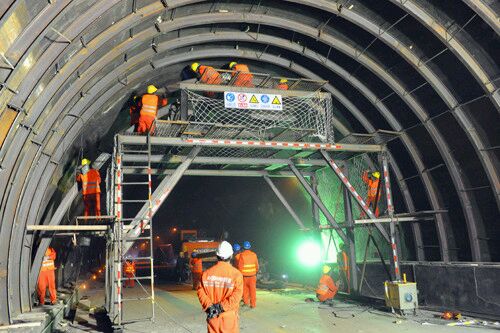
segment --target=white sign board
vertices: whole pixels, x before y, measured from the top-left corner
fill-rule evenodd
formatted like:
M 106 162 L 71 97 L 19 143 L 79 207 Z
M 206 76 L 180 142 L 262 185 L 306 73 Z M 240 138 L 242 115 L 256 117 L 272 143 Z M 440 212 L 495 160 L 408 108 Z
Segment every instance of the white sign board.
M 244 93 L 245 92 L 224 92 L 224 98 L 225 108 L 249 109 L 268 110 L 283 110 L 283 104 L 282 95 L 272 94 Z

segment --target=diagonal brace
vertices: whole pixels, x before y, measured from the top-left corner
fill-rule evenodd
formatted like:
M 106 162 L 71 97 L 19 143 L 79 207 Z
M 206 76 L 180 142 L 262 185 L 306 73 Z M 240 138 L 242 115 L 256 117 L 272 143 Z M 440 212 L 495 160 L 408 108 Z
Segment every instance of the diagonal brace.
M 263 177 L 264 179 L 268 184 L 276 195 L 283 205 L 287 210 L 300 228 L 303 230 L 307 229 L 306 228 L 303 223 L 299 216 L 298 216 L 294 210 L 290 205 L 286 199 L 273 182 L 270 178 L 270 177 L 266 175 L 266 176 Z
M 342 239 L 345 244 L 347 244 L 348 240 L 346 235 L 342 228 L 336 221 L 327 208 L 323 203 L 319 197 L 314 191 L 311 186 L 297 168 L 294 164 L 290 163 L 289 166 L 291 170 L 295 175 L 304 188 L 308 193 L 331 225 L 336 229 L 338 234 Z
M 344 185 L 349 191 L 353 198 L 354 198 L 361 208 L 371 219 L 376 220 L 377 218 L 369 207 L 363 199 L 357 192 L 344 174 L 339 167 L 326 151 L 320 150 L 321 154 L 331 168 Z M 390 243 L 390 238 L 387 232 L 381 224 L 375 223 L 376 228 L 377 228 L 388 243 Z
M 152 195 L 151 200 L 151 210 L 149 206 L 149 202 L 144 205 L 136 216 L 136 220 L 132 221 L 131 224 L 132 228 L 125 235 L 126 238 L 138 237 L 142 230 L 151 220 L 160 207 L 170 194 L 187 169 L 188 169 L 196 156 L 200 151 L 202 147 L 194 147 L 183 162 L 180 164 L 171 176 L 162 180 Z M 122 248 L 124 254 L 132 247 L 134 242 L 125 242 Z

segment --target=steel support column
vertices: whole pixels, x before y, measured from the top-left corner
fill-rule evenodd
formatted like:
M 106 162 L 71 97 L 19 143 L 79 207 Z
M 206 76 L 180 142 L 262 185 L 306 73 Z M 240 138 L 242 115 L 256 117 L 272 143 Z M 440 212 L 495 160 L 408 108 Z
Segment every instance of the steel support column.
M 352 210 L 352 206 L 350 193 L 348 189 L 344 185 L 343 190 L 343 196 L 345 217 L 346 231 L 348 241 L 347 245 L 348 245 L 350 277 L 351 290 L 357 293 L 358 289 L 358 271 L 356 261 L 355 232 L 354 234 L 354 222 Z M 344 174 L 348 177 L 348 170 L 345 166 L 344 170 Z

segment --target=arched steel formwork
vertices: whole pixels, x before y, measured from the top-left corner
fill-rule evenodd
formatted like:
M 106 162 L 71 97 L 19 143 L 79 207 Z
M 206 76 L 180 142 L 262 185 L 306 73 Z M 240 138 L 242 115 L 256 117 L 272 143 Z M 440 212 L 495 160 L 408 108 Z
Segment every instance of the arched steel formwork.
M 487 44 L 489 35 L 498 52 L 498 9 L 482 0 L 464 0 L 448 7 L 429 0 L 351 1 L 244 1 L 233 3 L 210 1 L 99 0 L 43 2 L 31 0 L 7 0 L 0 4 L 0 106 L 3 142 L 0 153 L 1 222 L 0 227 L 0 324 L 31 307 L 29 279 L 33 238 L 25 232 L 25 226 L 42 223 L 49 214 L 47 207 L 69 158 L 73 143 L 78 141 L 82 130 L 92 119 L 105 117 L 112 121 L 130 93 L 150 81 L 160 84 L 171 83 L 181 67 L 196 59 L 224 60 L 235 57 L 246 59 L 257 66 L 272 66 L 274 71 L 331 81 L 327 86 L 348 121 L 336 123 L 337 130 L 344 136 L 354 129 L 372 132 L 380 127 L 401 132 L 400 145 L 390 146 L 393 170 L 408 211 L 423 209 L 448 209 L 449 213 L 437 216 L 436 226 L 423 233 L 418 224 L 411 226 L 416 247 L 414 257 L 419 260 L 434 259 L 427 247 L 439 240 L 440 260 L 499 261 L 500 252 L 490 240 L 498 236 L 498 209 L 500 205 L 500 188 L 498 170 L 498 137 L 494 130 L 499 117 L 498 56 Z M 468 89 L 459 89 L 456 80 L 463 78 L 463 84 Z

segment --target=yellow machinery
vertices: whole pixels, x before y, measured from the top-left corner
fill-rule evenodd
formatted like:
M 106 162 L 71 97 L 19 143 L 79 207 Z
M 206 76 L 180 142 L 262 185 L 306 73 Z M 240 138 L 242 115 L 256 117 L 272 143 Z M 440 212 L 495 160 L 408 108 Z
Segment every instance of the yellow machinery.
M 403 312 L 406 310 L 413 310 L 415 311 L 418 307 L 418 293 L 416 283 L 412 282 L 398 281 L 387 281 L 384 283 L 385 291 L 385 298 L 386 306 L 399 310 Z

